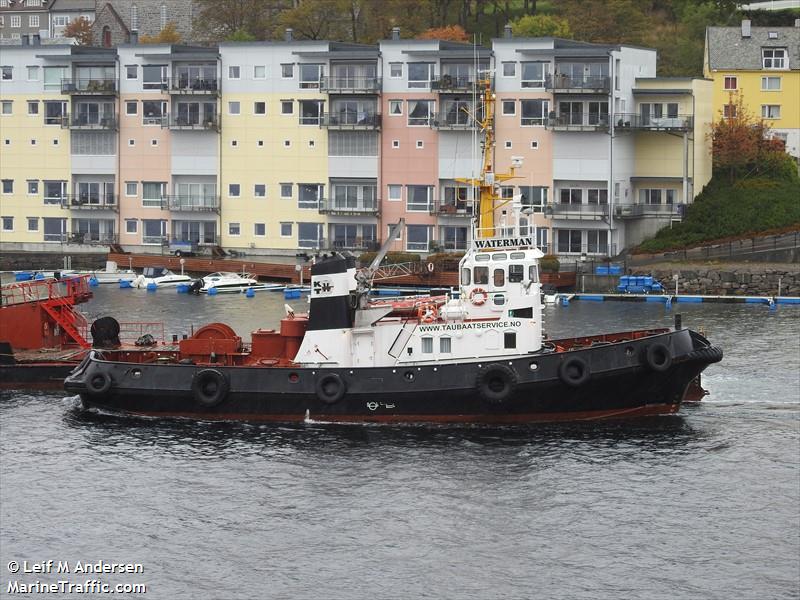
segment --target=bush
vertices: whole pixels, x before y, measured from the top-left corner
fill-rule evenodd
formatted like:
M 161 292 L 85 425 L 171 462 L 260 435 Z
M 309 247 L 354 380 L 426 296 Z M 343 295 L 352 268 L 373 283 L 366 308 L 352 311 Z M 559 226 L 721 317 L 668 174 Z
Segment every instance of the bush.
M 558 273 L 560 268 L 560 263 L 556 256 L 552 255 L 544 255 L 539 261 L 540 271 L 547 273 Z
M 401 252 L 393 252 L 389 251 L 382 262 L 382 264 L 394 264 L 412 262 L 419 262 L 421 259 L 420 255 L 415 253 Z M 365 267 L 369 266 L 376 256 L 378 252 L 365 252 L 358 256 L 358 261 L 361 267 Z
M 464 254 L 463 252 L 455 252 L 451 253 L 443 252 L 438 253 L 434 253 L 427 256 L 424 260 L 436 264 L 443 262 L 459 262 L 463 258 Z

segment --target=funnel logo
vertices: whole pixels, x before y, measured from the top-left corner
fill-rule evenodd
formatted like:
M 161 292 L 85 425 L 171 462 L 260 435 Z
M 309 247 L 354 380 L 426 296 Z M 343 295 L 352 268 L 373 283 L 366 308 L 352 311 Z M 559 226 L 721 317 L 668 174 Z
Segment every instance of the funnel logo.
M 333 285 L 332 281 L 328 278 L 320 278 L 314 280 L 312 284 L 312 295 L 317 296 L 321 296 L 330 295 L 333 290 Z

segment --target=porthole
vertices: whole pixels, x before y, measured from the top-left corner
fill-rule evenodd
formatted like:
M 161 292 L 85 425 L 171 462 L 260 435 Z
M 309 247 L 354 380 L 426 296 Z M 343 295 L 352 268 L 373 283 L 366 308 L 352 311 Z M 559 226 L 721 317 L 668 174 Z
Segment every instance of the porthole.
M 300 375 L 295 372 L 293 372 L 288 375 L 288 381 L 291 383 L 295 383 L 299 382 L 300 377 L 298 376 Z
M 531 362 L 529 365 L 529 369 L 532 371 L 537 371 L 538 369 L 538 363 L 536 362 Z
M 131 377 L 136 379 L 141 378 L 142 374 L 142 373 L 141 369 L 136 368 L 138 369 L 133 369 L 131 373 Z
M 625 349 L 625 355 L 629 357 L 633 356 L 634 354 L 634 348 L 631 346 L 627 346 Z
M 409 382 L 414 380 L 415 376 L 413 372 L 411 371 L 406 371 L 404 374 L 404 378 Z

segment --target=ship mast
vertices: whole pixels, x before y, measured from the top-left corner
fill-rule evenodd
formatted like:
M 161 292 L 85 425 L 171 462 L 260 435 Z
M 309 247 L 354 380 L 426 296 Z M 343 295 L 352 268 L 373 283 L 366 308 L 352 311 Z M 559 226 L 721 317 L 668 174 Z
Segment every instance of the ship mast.
M 480 175 L 476 178 L 457 178 L 456 181 L 468 184 L 479 190 L 479 197 L 475 228 L 475 237 L 488 238 L 495 236 L 495 210 L 511 200 L 502 201 L 502 197 L 498 192 L 500 184 L 510 179 L 518 177 L 515 173 L 515 166 L 511 167 L 509 172 L 497 174 L 494 170 L 494 153 L 495 147 L 494 124 L 494 105 L 495 95 L 492 90 L 492 82 L 490 76 L 486 75 L 478 81 L 477 85 L 480 91 L 481 107 L 472 116 L 477 126 L 483 134 L 482 151 L 482 162 Z

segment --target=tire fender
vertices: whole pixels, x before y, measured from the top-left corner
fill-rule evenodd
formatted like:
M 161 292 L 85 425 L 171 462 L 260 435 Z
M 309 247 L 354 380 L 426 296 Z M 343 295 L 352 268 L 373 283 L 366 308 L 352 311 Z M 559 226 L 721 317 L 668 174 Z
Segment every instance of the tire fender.
M 111 388 L 113 384 L 113 380 L 109 374 L 105 372 L 99 372 L 91 374 L 87 379 L 86 384 L 87 390 L 90 395 L 99 396 L 105 395 Z
M 318 378 L 315 383 L 315 391 L 318 398 L 324 403 L 330 405 L 334 404 L 343 398 L 346 392 L 346 385 L 343 379 L 337 373 L 329 372 Z
M 506 401 L 512 394 L 517 384 L 517 376 L 515 371 L 511 367 L 501 364 L 491 364 L 482 367 L 478 372 L 476 380 L 476 386 L 481 397 L 488 402 L 492 404 L 500 404 Z
M 216 369 L 204 369 L 197 372 L 193 378 L 191 388 L 195 401 L 203 407 L 210 408 L 217 406 L 227 397 L 230 387 L 227 377 L 223 373 Z
M 562 361 L 558 368 L 558 375 L 562 382 L 571 387 L 579 387 L 589 380 L 591 373 L 587 362 L 582 357 L 576 356 L 571 356 Z
M 671 367 L 673 359 L 668 347 L 660 341 L 646 346 L 643 352 L 643 361 L 648 368 L 656 372 L 662 372 L 666 371 Z

